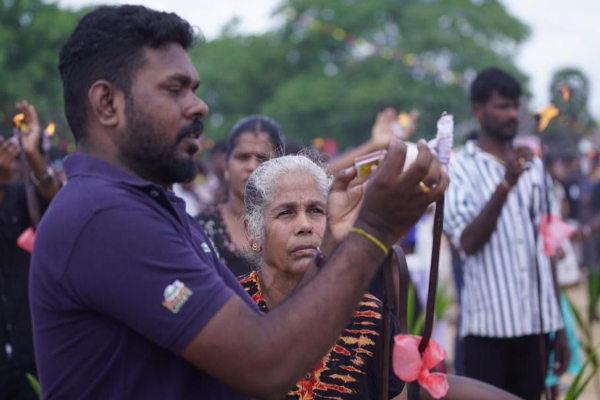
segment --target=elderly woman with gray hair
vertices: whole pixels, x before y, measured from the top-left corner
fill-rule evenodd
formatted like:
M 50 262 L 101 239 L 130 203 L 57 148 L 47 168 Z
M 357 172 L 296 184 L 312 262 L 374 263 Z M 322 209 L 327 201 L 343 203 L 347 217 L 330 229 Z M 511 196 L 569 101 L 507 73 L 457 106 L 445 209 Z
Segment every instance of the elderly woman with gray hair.
M 351 229 L 360 206 L 364 185 L 349 185 L 357 173 L 351 168 L 338 174 L 332 188 L 332 179 L 322 166 L 301 155 L 271 159 L 257 168 L 249 178 L 245 190 L 245 230 L 251 249 L 249 257 L 257 268 L 238 280 L 263 312 L 267 313 L 286 300 L 307 277 L 307 270 L 312 266 L 311 273 L 316 273 L 314 266 L 320 267 L 325 254 L 331 254 L 337 243 L 341 242 Z M 382 320 L 383 306 L 380 300 L 367 292 L 358 305 L 350 322 L 326 355 L 288 392 L 287 399 L 380 399 Z M 476 399 L 513 400 L 517 398 L 492 386 L 466 378 L 449 376 L 450 390 L 444 399 Z M 404 384 L 390 370 L 387 398 L 399 398 Z M 431 399 L 429 393 L 417 389 L 410 398 Z M 398 331 L 395 319 L 392 323 L 393 331 Z M 332 243 L 322 243 L 324 237 L 330 239 Z
M 280 304 L 295 290 L 315 256 L 319 254 L 322 240 L 327 227 L 327 200 L 332 181 L 323 168 L 304 156 L 286 156 L 267 161 L 255 170 L 248 180 L 245 191 L 245 204 L 246 210 L 245 225 L 252 252 L 251 258 L 256 266 L 256 270 L 240 278 L 240 282 L 265 314 Z M 379 358 L 383 309 L 382 304 L 377 298 L 366 293 L 353 315 L 353 319 L 325 357 L 288 392 L 288 399 L 336 398 L 341 399 L 377 399 L 380 373 Z M 394 397 L 402 391 L 403 383 L 390 372 L 389 397 Z M 329 227 L 335 238 L 339 225 Z M 355 197 L 355 207 L 360 201 L 360 187 Z

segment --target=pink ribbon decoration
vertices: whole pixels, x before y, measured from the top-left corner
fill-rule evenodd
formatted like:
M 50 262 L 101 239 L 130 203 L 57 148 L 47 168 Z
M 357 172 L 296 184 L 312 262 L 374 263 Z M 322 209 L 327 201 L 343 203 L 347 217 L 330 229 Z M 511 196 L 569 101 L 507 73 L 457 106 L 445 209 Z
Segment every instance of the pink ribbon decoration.
M 438 399 L 443 397 L 448 393 L 449 387 L 445 374 L 439 373 L 430 373 L 429 370 L 433 368 L 445 359 L 446 355 L 446 351 L 431 338 L 422 358 L 418 348 L 419 344 L 421 340 L 421 336 L 399 334 L 394 336 L 393 363 L 393 369 L 395 374 L 402 380 L 406 382 L 418 381 L 419 385 L 427 390 L 434 398 Z
M 29 227 L 21 234 L 17 240 L 17 245 L 22 249 L 28 252 L 28 253 L 32 253 L 34 245 L 35 237 L 35 230 L 33 227 Z
M 575 227 L 563 221 L 554 215 L 544 214 L 542 217 L 539 228 L 543 238 L 543 246 L 544 254 L 551 257 L 556 255 L 557 250 L 561 247 L 562 243 L 576 231 Z

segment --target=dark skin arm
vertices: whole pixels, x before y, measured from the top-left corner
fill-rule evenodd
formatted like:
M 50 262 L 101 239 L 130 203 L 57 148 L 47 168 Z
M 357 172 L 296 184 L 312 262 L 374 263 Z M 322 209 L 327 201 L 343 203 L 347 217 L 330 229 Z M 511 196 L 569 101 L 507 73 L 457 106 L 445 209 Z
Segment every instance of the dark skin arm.
M 269 314 L 264 316 L 256 315 L 239 297 L 233 296 L 198 334 L 181 355 L 197 367 L 238 391 L 253 397 L 272 399 L 283 399 L 289 388 L 325 354 L 347 324 L 355 308 L 384 257 L 380 248 L 361 235 L 350 233 L 327 260 L 326 264 L 312 279 Z M 401 173 L 406 151 L 405 145 L 394 143 L 387 157 L 373 176 L 366 191 L 359 215 L 355 225 L 377 237 L 390 247 L 420 216 L 430 203 L 441 197 L 448 183 L 447 176 L 427 147 L 421 143 L 419 158 L 405 173 Z M 417 188 L 420 180 L 437 183 L 437 188 L 425 194 Z M 398 203 L 390 204 L 389 198 L 396 198 Z M 232 320 L 236 326 L 232 330 Z
M 13 166 L 15 161 L 18 154 L 18 150 L 17 146 L 13 143 L 0 137 L 0 204 L 2 203 L 5 193 L 5 185 L 11 182 Z
M 25 152 L 26 160 L 31 172 L 40 183 L 36 188 L 39 194 L 47 200 L 51 200 L 60 188 L 59 182 L 55 178 L 46 180 L 40 180 L 42 176 L 46 173 L 47 167 L 43 157 L 39 152 L 40 136 L 40 125 L 35 107 L 26 101 L 16 103 L 17 110 L 25 115 L 24 123 L 28 126 L 27 132 L 22 132 L 22 138 L 23 148 Z
M 445 400 L 519 400 L 520 398 L 494 386 L 469 378 L 460 376 L 450 375 L 446 375 L 449 385 L 449 390 L 446 396 L 441 398 Z M 419 391 L 421 400 L 435 400 L 422 386 Z
M 504 179 L 510 188 L 497 188 L 486 205 L 477 217 L 472 220 L 464 229 L 460 239 L 461 247 L 466 254 L 472 255 L 480 251 L 489 240 L 496 228 L 497 222 L 509 193 L 509 189 L 515 186 L 522 173 L 527 169 L 523 163 L 519 162 L 520 160 L 531 161 L 533 158 L 533 152 L 528 146 L 521 146 L 514 149 L 510 152 L 506 161 L 506 171 Z

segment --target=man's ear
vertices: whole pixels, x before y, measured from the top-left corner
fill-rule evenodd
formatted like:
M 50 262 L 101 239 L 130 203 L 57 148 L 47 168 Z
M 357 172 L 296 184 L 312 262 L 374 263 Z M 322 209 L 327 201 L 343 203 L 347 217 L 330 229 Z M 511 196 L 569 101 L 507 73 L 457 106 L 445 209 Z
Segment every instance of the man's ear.
M 472 111 L 472 115 L 479 121 L 480 121 L 483 113 L 483 104 L 478 102 L 473 102 L 471 106 Z
M 124 123 L 123 119 L 125 114 L 125 97 L 123 91 L 119 89 L 113 84 L 105 80 L 98 80 L 92 84 L 88 92 L 88 97 L 91 107 L 92 114 L 99 123 L 106 127 L 115 127 L 121 123 Z

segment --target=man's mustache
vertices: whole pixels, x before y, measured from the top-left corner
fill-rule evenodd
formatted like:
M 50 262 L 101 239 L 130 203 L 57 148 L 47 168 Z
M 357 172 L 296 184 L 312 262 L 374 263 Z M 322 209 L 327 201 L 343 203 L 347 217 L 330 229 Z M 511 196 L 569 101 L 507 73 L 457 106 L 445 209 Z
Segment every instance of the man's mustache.
M 190 125 L 180 130 L 180 131 L 177 136 L 177 142 L 179 142 L 190 135 L 191 134 L 196 134 L 199 136 L 201 136 L 203 132 L 204 128 L 202 121 L 199 119 L 194 119 Z

